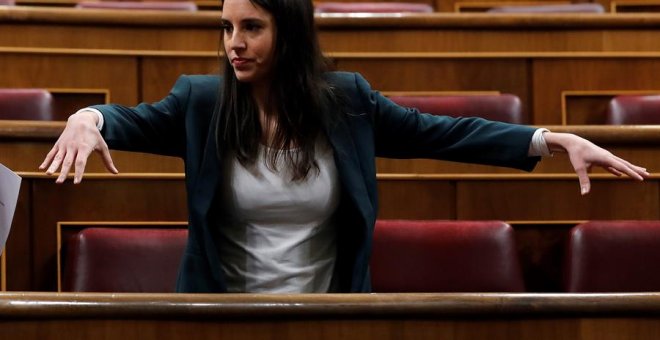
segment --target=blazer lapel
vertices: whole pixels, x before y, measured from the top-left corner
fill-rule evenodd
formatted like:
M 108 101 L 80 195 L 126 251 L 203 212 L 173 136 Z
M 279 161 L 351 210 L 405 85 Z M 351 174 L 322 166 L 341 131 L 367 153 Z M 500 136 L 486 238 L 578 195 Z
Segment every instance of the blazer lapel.
M 342 121 L 328 133 L 329 140 L 333 148 L 335 161 L 342 187 L 346 191 L 347 195 L 358 209 L 363 218 L 365 223 L 373 219 L 375 213 L 372 205 L 369 199 L 368 191 L 363 177 L 362 168 L 355 145 L 348 126 L 346 122 Z

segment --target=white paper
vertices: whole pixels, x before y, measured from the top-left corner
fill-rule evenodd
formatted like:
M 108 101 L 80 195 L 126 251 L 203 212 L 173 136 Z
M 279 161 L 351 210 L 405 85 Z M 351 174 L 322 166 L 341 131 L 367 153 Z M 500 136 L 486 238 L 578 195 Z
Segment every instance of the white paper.
M 8 237 L 17 203 L 20 187 L 21 177 L 0 163 L 0 254 L 2 254 Z

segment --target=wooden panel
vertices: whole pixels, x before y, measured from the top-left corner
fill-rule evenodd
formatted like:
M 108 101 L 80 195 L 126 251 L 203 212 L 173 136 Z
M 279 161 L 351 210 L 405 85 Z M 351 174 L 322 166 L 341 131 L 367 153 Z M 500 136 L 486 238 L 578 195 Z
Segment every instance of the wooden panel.
M 88 177 L 79 185 L 74 185 L 69 182 L 62 185 L 55 184 L 52 179 L 34 179 L 32 189 L 35 233 L 31 236 L 34 255 L 32 273 L 34 279 L 32 289 L 37 290 L 54 290 L 56 281 L 56 226 L 58 221 L 79 221 L 83 220 L 110 221 L 178 221 L 187 220 L 186 196 L 183 179 L 177 179 L 123 179 L 97 180 Z
M 534 113 L 533 122 L 540 125 L 549 124 L 561 124 L 561 117 L 558 113 L 562 111 L 561 102 L 562 91 L 603 91 L 614 92 L 614 90 L 637 91 L 652 91 L 660 89 L 660 64 L 654 60 L 646 58 L 624 59 L 615 58 L 607 59 L 586 59 L 538 59 L 533 61 L 533 82 L 534 104 L 532 109 Z
M 576 178 L 571 180 L 519 181 L 477 181 L 458 183 L 457 190 L 457 219 L 541 220 L 632 219 L 658 219 L 660 215 L 660 208 L 658 183 L 654 181 L 643 184 L 627 181 L 592 179 L 591 193 L 586 196 L 579 195 L 579 185 Z
M 106 104 L 110 102 L 110 91 L 106 89 L 100 89 L 96 90 L 92 89 L 48 89 L 53 98 L 53 110 L 54 120 L 62 121 L 66 121 L 70 115 L 80 109 L 80 108 L 98 104 Z
M 184 170 L 183 161 L 179 158 L 149 154 L 120 151 L 111 151 L 111 155 L 115 165 L 121 173 L 182 173 Z M 38 171 L 38 167 L 41 163 L 54 144 L 54 140 L 28 142 L 0 141 L 0 147 L 1 161 L 8 167 L 15 171 Z M 95 153 L 90 156 L 86 169 L 86 173 L 108 173 L 99 155 Z
M 22 180 L 18 201 L 13 220 L 5 251 L 3 255 L 6 261 L 6 290 L 24 290 L 31 285 L 32 278 L 31 271 L 32 251 L 31 238 L 34 232 L 33 226 L 32 195 L 31 187 L 32 182 L 28 180 Z
M 606 114 L 610 100 L 619 95 L 652 95 L 659 94 L 660 90 L 635 91 L 621 90 L 611 90 L 609 91 L 566 91 L 562 93 L 562 123 L 572 125 L 591 125 L 606 124 Z
M 0 87 L 31 87 L 80 89 L 101 88 L 110 90 L 113 102 L 128 104 L 134 104 L 138 102 L 137 91 L 138 77 L 136 59 L 128 57 L 114 57 L 87 55 L 60 55 L 9 53 L 0 53 L 0 67 L 4 71 L 0 79 Z M 23 36 L 15 34 L 10 34 L 14 36 Z
M 253 339 L 283 338 L 292 339 L 518 339 L 540 340 L 545 339 L 653 339 L 660 330 L 658 294 L 469 294 L 213 294 L 43 294 L 5 293 L 0 296 L 0 335 L 8 339 L 19 333 L 22 339 L 41 339 L 101 338 L 110 340 L 145 339 L 214 338 Z
M 356 59 L 348 58 L 335 58 L 336 65 L 339 70 L 348 70 L 361 73 L 370 83 L 373 89 L 386 92 L 403 91 L 493 91 L 515 94 L 520 98 L 523 105 L 523 118 L 528 114 L 531 95 L 528 91 L 529 87 L 527 62 L 520 59 L 501 59 L 485 61 L 478 59 L 447 59 L 383 58 Z M 524 118 L 528 123 L 530 118 Z
M 456 185 L 450 182 L 439 182 L 407 180 L 405 181 L 393 180 L 379 180 L 378 184 L 379 196 L 379 211 L 378 218 L 385 219 L 455 219 L 456 202 L 455 204 Z
M 622 0 L 617 1 L 612 1 L 610 4 L 610 8 L 612 12 L 623 13 L 631 13 L 640 12 L 655 13 L 660 12 L 660 2 L 656 0 Z
M 216 57 L 200 57 L 196 58 L 190 57 L 146 57 L 142 59 L 142 67 L 140 71 L 140 79 L 142 79 L 142 89 L 141 87 L 143 101 L 151 102 L 160 100 L 165 97 L 174 84 L 178 77 L 183 74 L 220 74 L 220 60 Z

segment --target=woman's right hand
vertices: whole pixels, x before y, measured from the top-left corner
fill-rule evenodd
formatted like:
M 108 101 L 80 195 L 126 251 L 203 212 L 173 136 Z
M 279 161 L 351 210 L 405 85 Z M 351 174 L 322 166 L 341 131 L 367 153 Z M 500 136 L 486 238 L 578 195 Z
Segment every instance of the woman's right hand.
M 66 179 L 72 165 L 75 167 L 74 184 L 77 184 L 81 182 L 87 160 L 92 151 L 96 151 L 101 154 L 105 167 L 111 172 L 116 174 L 118 171 L 114 165 L 107 145 L 96 126 L 98 118 L 95 112 L 89 111 L 81 111 L 69 117 L 64 130 L 51 150 L 46 156 L 43 162 L 38 168 L 42 170 L 47 169 L 46 174 L 51 175 L 60 169 L 60 173 L 55 183 L 63 183 Z

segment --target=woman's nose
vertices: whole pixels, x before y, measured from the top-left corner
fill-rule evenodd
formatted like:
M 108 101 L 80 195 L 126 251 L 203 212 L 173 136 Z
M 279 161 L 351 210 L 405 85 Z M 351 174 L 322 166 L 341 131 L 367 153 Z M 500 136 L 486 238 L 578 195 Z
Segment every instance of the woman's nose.
M 246 47 L 246 43 L 244 37 L 240 34 L 233 34 L 231 38 L 230 45 L 232 49 L 245 49 Z

